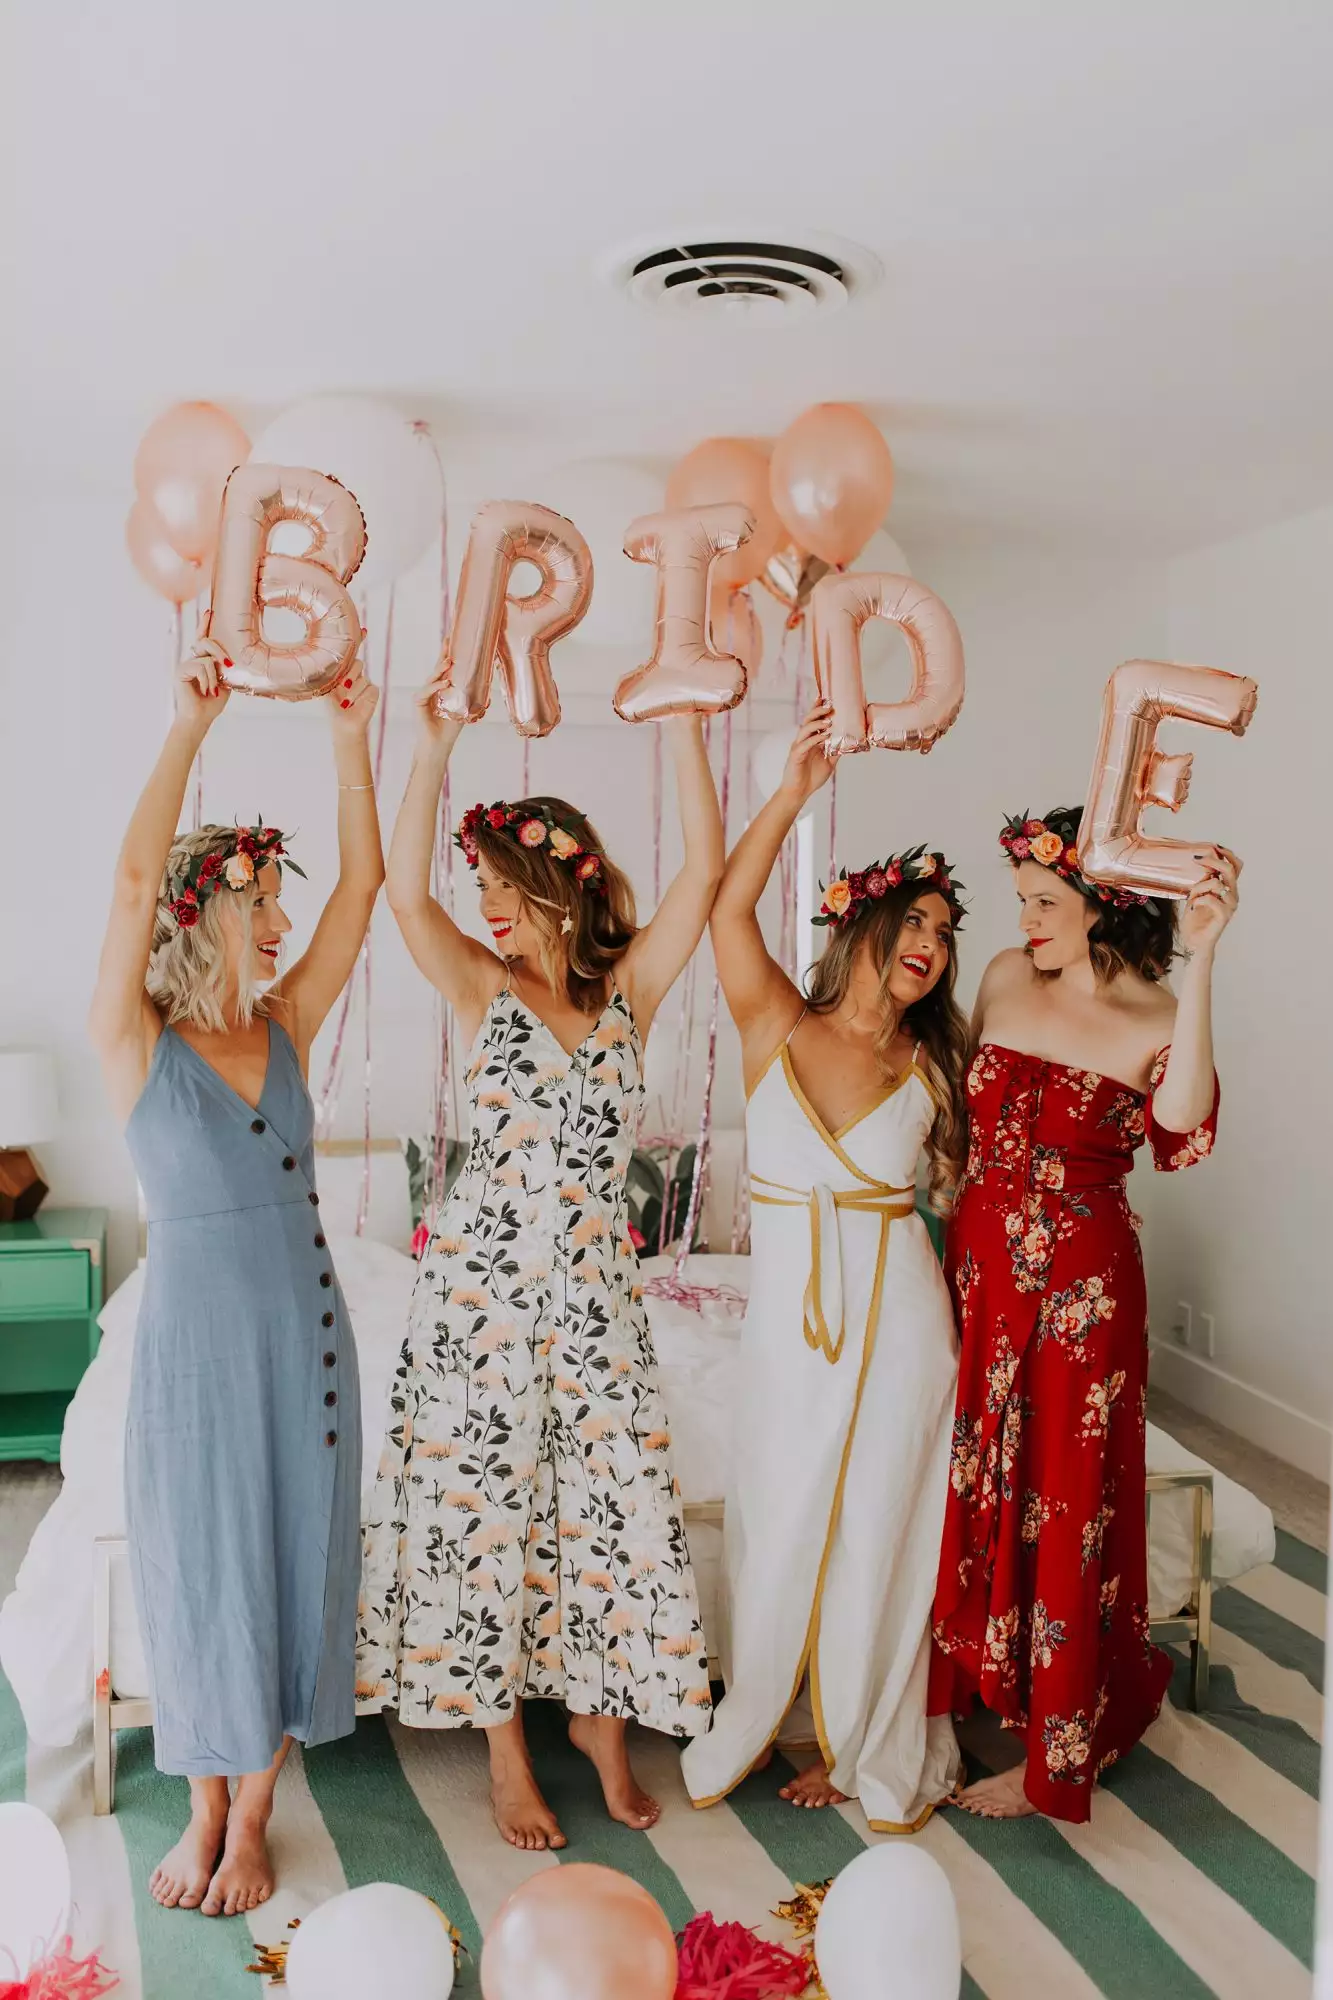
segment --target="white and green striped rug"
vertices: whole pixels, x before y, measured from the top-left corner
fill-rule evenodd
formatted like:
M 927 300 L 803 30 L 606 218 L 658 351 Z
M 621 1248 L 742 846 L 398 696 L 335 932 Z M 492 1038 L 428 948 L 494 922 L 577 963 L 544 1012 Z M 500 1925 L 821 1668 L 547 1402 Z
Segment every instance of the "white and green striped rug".
M 1327 1561 L 1308 1545 L 1280 1532 L 1277 1562 L 1218 1594 L 1211 1703 L 1203 1717 L 1186 1710 L 1182 1659 L 1170 1709 L 1100 1793 L 1090 1827 L 1062 1827 L 1040 1820 L 994 1825 L 946 1811 L 918 1837 L 949 1874 L 961 1913 L 966 1968 L 962 1993 L 994 2000 L 1076 2000 L 1101 1993 L 1122 2000 L 1293 1999 L 1310 1993 Z M 98 1948 L 121 1975 L 123 2000 L 223 2000 L 262 1993 L 263 1981 L 245 1970 L 254 1943 L 279 1940 L 288 1920 L 349 1885 L 388 1879 L 425 1891 L 456 1921 L 474 1955 L 457 1991 L 468 2000 L 478 1995 L 475 1952 L 491 1916 L 510 1891 L 538 1869 L 591 1859 L 629 1872 L 653 1893 L 677 1928 L 703 1908 L 791 1939 L 767 1913 L 795 1884 L 832 1875 L 874 1838 L 856 1806 L 819 1814 L 797 1812 L 776 1799 L 773 1770 L 748 1781 L 726 1804 L 702 1814 L 689 1808 L 671 1744 L 644 1735 L 635 1748 L 641 1775 L 666 1808 L 650 1838 L 616 1827 L 605 1818 L 591 1769 L 565 1743 L 556 1711 L 531 1710 L 531 1735 L 540 1777 L 571 1841 L 563 1856 L 522 1856 L 504 1847 L 489 1822 L 484 1743 L 463 1732 L 424 1736 L 366 1720 L 350 1740 L 292 1759 L 279 1788 L 273 1836 L 282 1887 L 250 1926 L 160 1910 L 145 1893 L 149 1869 L 183 1824 L 184 1785 L 156 1774 L 146 1731 L 122 1735 L 115 1817 L 91 1817 L 89 1744 L 58 1753 L 27 1744 L 14 1696 L 0 1679 L 0 1799 L 28 1797 L 60 1823 L 74 1863 L 79 1948 Z

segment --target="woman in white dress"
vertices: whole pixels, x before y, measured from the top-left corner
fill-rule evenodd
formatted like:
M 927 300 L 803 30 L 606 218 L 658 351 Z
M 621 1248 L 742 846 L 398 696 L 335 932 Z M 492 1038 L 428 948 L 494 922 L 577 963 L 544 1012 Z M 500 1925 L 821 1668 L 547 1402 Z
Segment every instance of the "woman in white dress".
M 816 1740 L 819 1754 L 781 1793 L 793 1804 L 814 1808 L 857 1797 L 876 1831 L 915 1831 L 955 1786 L 959 1755 L 947 1717 L 926 1720 L 929 1622 L 947 1486 L 957 1344 L 950 1301 L 923 1219 L 914 1210 L 917 1165 L 925 1149 L 934 1199 L 943 1202 L 963 1162 L 966 1025 L 954 1002 L 955 928 L 962 913 L 943 856 L 918 849 L 830 882 L 817 923 L 829 928 L 829 945 L 811 976 L 808 1001 L 766 952 L 755 909 L 791 825 L 832 769 L 823 751 L 831 712 L 820 703 L 799 731 L 779 787 L 731 855 L 712 915 L 712 936 L 723 989 L 742 1039 L 752 1200 L 751 1287 L 743 1339 L 725 1540 L 731 1655 L 727 1691 L 710 1732 L 687 1745 L 683 1774 L 695 1805 L 716 1803 L 765 1760 L 774 1741 Z M 792 1714 L 805 1685 L 814 1731 Z

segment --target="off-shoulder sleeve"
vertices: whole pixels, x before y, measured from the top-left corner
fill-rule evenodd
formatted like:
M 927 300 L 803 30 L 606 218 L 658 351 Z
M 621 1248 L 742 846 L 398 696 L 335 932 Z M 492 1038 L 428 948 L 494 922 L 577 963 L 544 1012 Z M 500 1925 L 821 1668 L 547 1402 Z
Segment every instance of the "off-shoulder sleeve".
M 1181 1134 L 1160 1124 L 1155 1113 L 1155 1094 L 1165 1072 L 1170 1050 L 1169 1045 L 1156 1056 L 1151 1075 L 1146 1116 L 1146 1133 L 1156 1169 L 1165 1172 L 1182 1170 L 1209 1156 L 1215 1142 L 1220 1100 L 1220 1085 L 1215 1071 L 1212 1106 L 1206 1118 L 1190 1132 Z

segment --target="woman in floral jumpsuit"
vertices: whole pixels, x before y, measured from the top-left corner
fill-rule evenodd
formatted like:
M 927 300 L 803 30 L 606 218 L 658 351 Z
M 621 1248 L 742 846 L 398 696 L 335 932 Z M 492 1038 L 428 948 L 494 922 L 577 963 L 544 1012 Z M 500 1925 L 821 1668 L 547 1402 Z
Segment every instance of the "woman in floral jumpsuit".
M 1169 1661 L 1149 1644 L 1144 1469 L 1147 1315 L 1142 1257 L 1124 1186 L 1134 1151 L 1147 1138 L 1158 1168 L 1176 1171 L 1205 1157 L 1214 1142 L 1218 1094 L 1211 1056 L 1210 989 L 1213 948 L 1235 908 L 1238 862 L 1213 849 L 1209 876 L 1183 907 L 1179 938 L 1188 960 L 1176 999 L 1160 983 L 1176 947 L 1172 905 L 1100 889 L 1080 875 L 1074 846 L 1080 814 L 1063 809 L 1038 820 L 1017 816 L 1000 836 L 1014 866 L 1026 948 L 1000 954 L 985 972 L 974 1017 L 975 1057 L 969 1073 L 970 1150 L 949 1233 L 946 1269 L 963 1336 L 947 1512 L 935 1607 L 930 1712 L 963 1714 L 977 1697 L 1025 1741 L 1027 1760 L 964 1791 L 960 1803 L 988 1817 L 1040 1811 L 1061 1820 L 1087 1820 L 1097 1773 L 1131 1748 L 1156 1716 L 1169 1678 Z
M 566 1844 L 540 1792 L 525 1748 L 521 1704 L 527 1697 L 561 1700 L 571 1713 L 570 1738 L 596 1765 L 611 1816 L 641 1830 L 655 1824 L 659 1807 L 633 1780 L 624 1737 L 630 1719 L 684 1739 L 708 1726 L 711 1711 L 705 1651 L 670 1455 L 670 1439 L 628 1228 L 626 1182 L 643 1092 L 643 1043 L 656 1009 L 703 934 L 723 863 L 721 819 L 697 717 L 670 722 L 684 832 L 685 863 L 650 924 L 636 931 L 632 892 L 584 815 L 554 797 L 471 809 L 457 838 L 476 874 L 494 951 L 465 936 L 427 890 L 437 799 L 458 725 L 432 717 L 433 686 L 423 693 L 421 741 L 390 854 L 389 900 L 417 964 L 450 1001 L 471 1051 L 467 1078 L 472 1126 L 470 1155 L 424 1252 L 368 1520 L 358 1636 L 358 1708 L 393 1708 L 409 1726 L 487 1730 L 496 1823 L 512 1845 L 538 1849 Z

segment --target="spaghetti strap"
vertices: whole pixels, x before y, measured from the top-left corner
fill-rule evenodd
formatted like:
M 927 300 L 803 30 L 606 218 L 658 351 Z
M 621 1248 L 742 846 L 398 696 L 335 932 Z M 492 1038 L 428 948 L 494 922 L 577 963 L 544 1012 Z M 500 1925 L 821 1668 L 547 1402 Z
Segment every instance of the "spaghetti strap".
M 808 1014 L 808 1005 L 803 1007 L 800 1014 L 785 1038 L 783 1046 L 789 1046 L 794 1034 Z

